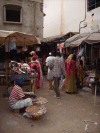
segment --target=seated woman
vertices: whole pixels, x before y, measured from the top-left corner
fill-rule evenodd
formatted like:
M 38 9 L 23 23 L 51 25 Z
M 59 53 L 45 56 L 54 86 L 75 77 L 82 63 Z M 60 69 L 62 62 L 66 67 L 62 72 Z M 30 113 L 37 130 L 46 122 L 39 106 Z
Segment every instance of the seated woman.
M 74 54 L 70 54 L 67 59 L 66 61 L 65 59 L 65 67 L 66 71 L 65 84 L 65 92 L 70 93 L 76 93 L 77 92 L 76 87 L 76 78 L 75 80 L 76 76 L 75 78 L 76 70 L 75 65 L 76 61 L 75 60 L 75 56 L 72 55 Z
M 27 98 L 27 95 L 26 97 L 21 87 L 24 83 L 24 80 L 26 80 L 22 78 L 20 79 L 16 79 L 16 84 L 13 88 L 10 95 L 9 100 L 9 105 L 11 108 L 12 109 L 19 109 L 33 105 L 32 103 L 32 99 L 31 98 Z M 37 95 L 32 96 L 35 98 L 36 96 Z

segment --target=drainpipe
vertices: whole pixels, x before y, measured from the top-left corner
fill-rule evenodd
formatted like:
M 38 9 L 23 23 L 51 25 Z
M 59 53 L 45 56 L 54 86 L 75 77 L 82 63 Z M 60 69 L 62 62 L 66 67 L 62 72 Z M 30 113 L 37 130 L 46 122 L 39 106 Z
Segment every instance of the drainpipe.
M 87 26 L 81 27 L 80 28 L 81 23 L 85 21 L 86 19 L 86 4 L 87 0 L 85 0 L 85 16 L 84 20 L 79 23 L 79 35 L 80 33 L 80 29 L 85 27 Z

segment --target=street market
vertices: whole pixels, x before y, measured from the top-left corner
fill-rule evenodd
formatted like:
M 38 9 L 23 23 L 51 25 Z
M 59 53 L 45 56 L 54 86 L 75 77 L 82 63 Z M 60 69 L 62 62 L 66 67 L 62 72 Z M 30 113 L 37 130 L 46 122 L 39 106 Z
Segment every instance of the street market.
M 89 132 L 94 133 L 100 133 L 100 0 L 73 0 L 60 0 L 56 1 L 54 0 L 50 1 L 46 0 L 8 0 L 0 0 L 0 9 L 1 15 L 0 24 L 0 106 L 0 122 L 1 124 L 0 129 L 0 133 L 66 133 L 85 133 Z

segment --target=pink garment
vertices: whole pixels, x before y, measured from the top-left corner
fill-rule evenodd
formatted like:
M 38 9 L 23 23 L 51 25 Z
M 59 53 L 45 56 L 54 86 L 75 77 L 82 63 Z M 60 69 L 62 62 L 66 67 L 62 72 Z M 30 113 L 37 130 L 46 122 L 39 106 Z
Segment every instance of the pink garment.
M 43 76 L 41 67 L 40 63 L 38 59 L 35 60 L 39 63 L 40 69 L 40 79 L 39 83 L 40 87 L 43 86 Z
M 74 71 L 75 75 L 76 74 L 76 70 L 75 65 L 76 61 L 72 60 L 71 61 L 69 65 L 67 62 L 67 60 L 65 60 L 65 68 L 67 72 L 67 76 L 69 77 L 70 73 L 70 71 Z

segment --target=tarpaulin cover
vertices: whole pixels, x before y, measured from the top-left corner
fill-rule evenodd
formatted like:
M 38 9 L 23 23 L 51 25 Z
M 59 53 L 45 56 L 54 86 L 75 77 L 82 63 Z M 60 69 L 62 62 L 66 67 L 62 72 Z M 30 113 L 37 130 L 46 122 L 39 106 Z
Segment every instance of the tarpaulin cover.
M 30 34 L 27 34 L 23 32 L 13 31 L 8 31 L 0 30 L 0 45 L 2 45 L 4 43 L 8 42 L 9 43 L 13 41 L 16 43 L 16 46 L 27 46 L 35 44 L 41 44 L 39 39 L 34 35 Z

